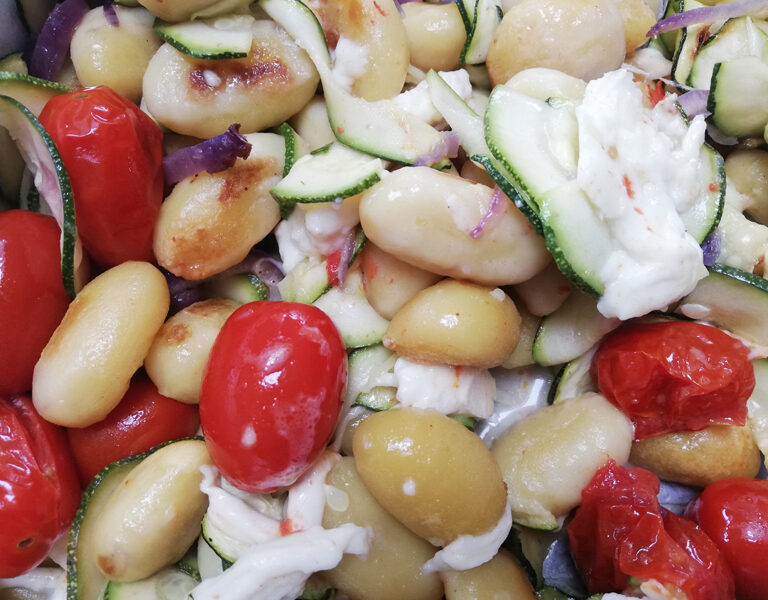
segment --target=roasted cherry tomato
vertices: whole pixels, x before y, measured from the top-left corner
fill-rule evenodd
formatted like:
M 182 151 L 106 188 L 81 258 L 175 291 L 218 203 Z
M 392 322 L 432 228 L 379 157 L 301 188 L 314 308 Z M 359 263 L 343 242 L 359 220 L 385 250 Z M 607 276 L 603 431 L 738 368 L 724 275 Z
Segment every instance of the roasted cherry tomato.
M 31 399 L 25 396 L 0 398 L 0 578 L 14 577 L 35 566 L 47 556 L 54 542 L 69 525 L 79 504 L 80 490 L 74 465 L 63 430 L 41 418 L 34 409 Z
M 650 472 L 639 468 L 627 469 L 610 462 L 599 470 L 582 493 L 582 502 L 567 527 L 574 561 L 585 576 L 590 593 L 624 591 L 632 577 L 644 580 L 654 579 L 662 584 L 676 586 L 684 591 L 688 600 L 731 600 L 735 597 L 733 577 L 727 563 L 712 540 L 692 521 L 662 510 L 657 499 L 659 480 Z
M 768 481 L 743 478 L 721 480 L 708 486 L 703 492 L 688 508 L 686 515 L 695 520 L 720 549 L 734 574 L 738 597 L 743 600 L 765 600 L 768 596 L 768 505 Z
M 699 430 L 713 424 L 745 425 L 747 413 L 746 403 L 755 385 L 754 373 L 747 348 L 739 341 L 716 328 L 692 322 L 668 321 L 624 327 L 611 334 L 601 344 L 592 362 L 592 376 L 601 393 L 626 414 L 635 423 L 635 440 L 670 432 Z
M 106 465 L 116 460 L 145 451 L 163 442 L 193 435 L 199 430 L 199 419 L 197 406 L 182 403 L 161 395 L 151 380 L 142 375 L 133 379 L 128 390 L 116 408 L 111 411 L 104 420 L 85 428 L 66 430 L 76 463 L 81 482 L 85 485 Z
M 105 266 L 113 266 L 128 260 L 155 261 L 152 249 L 154 227 L 163 197 L 162 134 L 158 126 L 132 102 L 106 87 L 96 87 L 55 96 L 46 105 L 40 115 L 40 120 L 57 146 L 70 178 L 74 197 L 78 233 L 86 250 L 95 261 Z
M 20 210 L 13 210 L 0 213 L 0 366 L 0 395 L 18 394 L 31 390 L 33 369 L 44 347 L 66 312 L 69 300 L 62 283 L 60 245 L 60 232 L 55 220 L 51 217 Z
M 261 301 L 243 305 L 230 316 L 219 333 L 209 359 L 200 394 L 200 414 L 202 426 L 212 459 L 225 477 L 238 488 L 254 493 L 268 493 L 291 485 L 305 472 L 326 446 L 335 427 L 341 406 L 347 368 L 345 347 L 334 324 L 322 311 L 310 305 L 294 303 Z

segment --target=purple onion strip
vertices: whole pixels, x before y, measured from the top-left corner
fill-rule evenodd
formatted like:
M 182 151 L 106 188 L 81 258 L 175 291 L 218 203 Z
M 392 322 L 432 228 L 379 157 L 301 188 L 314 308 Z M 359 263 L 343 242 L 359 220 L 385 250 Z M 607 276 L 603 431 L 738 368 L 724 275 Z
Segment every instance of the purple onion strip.
M 705 266 L 711 266 L 717 262 L 721 251 L 721 238 L 716 230 L 709 235 L 701 245 L 703 253 L 703 262 Z
M 349 269 L 349 263 L 354 251 L 356 236 L 354 232 L 350 232 L 344 241 L 341 250 L 338 267 L 336 275 L 339 287 L 343 288 Z
M 486 213 L 482 217 L 477 226 L 470 232 L 470 236 L 474 239 L 478 239 L 480 237 L 484 230 L 494 217 L 502 212 L 504 205 L 502 201 L 502 193 L 500 188 L 496 187 Z
M 680 105 L 688 117 L 693 117 L 700 114 L 706 116 L 710 114 L 707 110 L 707 102 L 709 91 L 707 90 L 691 90 L 679 96 L 677 100 Z
M 417 157 L 414 162 L 414 166 L 429 166 L 445 158 L 453 158 L 458 155 L 459 143 L 458 135 L 454 132 L 450 131 L 441 133 L 441 140 L 433 148 L 429 154 L 422 155 Z
M 113 27 L 120 27 L 119 19 L 114 4 L 114 0 L 104 0 L 103 8 L 104 12 L 105 18 L 108 24 Z
M 401 5 L 403 2 L 407 2 L 409 0 L 393 0 L 394 3 L 401 17 L 405 18 L 405 13 Z
M 683 28 L 691 25 L 709 23 L 747 15 L 757 12 L 768 10 L 768 0 L 737 0 L 734 2 L 712 6 L 708 6 L 674 14 L 667 18 L 659 21 L 647 32 L 646 37 L 652 37 L 658 34 Z
M 29 71 L 30 75 L 51 81 L 56 80 L 66 58 L 74 31 L 89 9 L 85 0 L 66 0 L 55 7 L 43 25 L 38 37 L 29 62 Z
M 189 176 L 205 171 L 212 173 L 223 171 L 233 166 L 237 158 L 247 158 L 251 150 L 251 145 L 244 136 L 239 133 L 240 124 L 232 124 L 227 131 L 201 143 L 175 151 L 164 158 L 163 163 L 166 187 L 170 187 Z

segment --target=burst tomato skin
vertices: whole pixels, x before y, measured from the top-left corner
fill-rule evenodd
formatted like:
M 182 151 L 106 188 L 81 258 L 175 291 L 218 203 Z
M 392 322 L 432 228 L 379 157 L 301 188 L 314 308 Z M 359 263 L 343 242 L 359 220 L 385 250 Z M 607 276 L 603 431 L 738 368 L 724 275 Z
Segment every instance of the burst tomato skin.
M 643 469 L 618 467 L 612 460 L 598 471 L 582 493 L 582 502 L 567 528 L 574 560 L 585 577 L 590 593 L 624 591 L 632 577 L 644 580 L 654 579 L 664 584 L 680 587 L 689 600 L 734 600 L 734 582 L 730 568 L 715 544 L 694 522 L 663 510 L 658 503 L 659 480 L 654 474 Z
M 747 413 L 746 403 L 755 385 L 754 374 L 748 350 L 742 343 L 716 328 L 692 322 L 668 321 L 623 327 L 608 336 L 601 344 L 592 362 L 591 374 L 600 392 L 630 418 L 635 426 L 635 440 L 672 432 L 699 430 L 713 424 L 745 425 Z
M 151 380 L 145 376 L 135 376 L 128 390 L 116 408 L 111 411 L 105 419 L 88 427 L 67 429 L 67 434 L 82 485 L 86 486 L 104 466 L 122 458 L 143 452 L 161 443 L 195 434 L 200 426 L 197 406 L 182 403 L 160 394 Z
M 345 346 L 331 320 L 320 310 L 310 305 L 287 302 L 262 301 L 243 305 L 231 315 L 222 328 L 213 347 L 204 377 L 200 397 L 201 423 L 212 459 L 225 477 L 238 488 L 255 493 L 267 493 L 289 486 L 301 476 L 324 449 L 335 427 L 341 406 L 347 368 Z
M 63 430 L 41 418 L 34 409 L 31 399 L 25 395 L 0 398 L 0 511 L 0 578 L 15 577 L 40 563 L 48 554 L 55 540 L 69 525 L 79 505 L 80 490 L 74 465 Z
M 59 242 L 60 232 L 54 218 L 21 210 L 11 210 L 0 214 L 0 341 L 0 395 L 19 394 L 31 390 L 33 369 L 43 349 L 66 311 L 69 300 L 62 283 Z
M 768 504 L 768 481 L 744 478 L 733 478 L 719 481 L 708 486 L 688 507 L 685 515 L 696 521 L 720 549 L 734 574 L 738 597 L 742 600 L 765 600 L 768 596 Z
M 107 87 L 99 86 L 56 96 L 46 104 L 39 118 L 57 146 L 71 181 L 75 205 L 78 233 L 88 254 L 102 266 L 113 266 L 129 260 L 154 262 L 152 247 L 154 226 L 163 197 L 162 133 L 158 126 L 132 102 Z

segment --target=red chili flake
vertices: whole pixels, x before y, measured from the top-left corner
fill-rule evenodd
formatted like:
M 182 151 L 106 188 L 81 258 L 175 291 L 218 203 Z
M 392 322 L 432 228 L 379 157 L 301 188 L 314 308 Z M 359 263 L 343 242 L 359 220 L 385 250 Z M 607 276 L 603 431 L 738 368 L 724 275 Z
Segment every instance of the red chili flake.
M 634 207 L 634 211 L 638 214 L 642 215 L 644 214 L 643 210 L 637 207 Z
M 341 250 L 337 250 L 327 257 L 327 273 L 329 284 L 332 286 L 339 286 L 338 272 L 341 258 Z
M 624 186 L 627 194 L 630 199 L 634 199 L 634 193 L 631 182 L 627 175 L 623 175 L 622 180 Z
M 571 286 L 567 285 L 562 285 L 557 287 L 557 293 L 562 295 L 569 294 L 572 290 Z
M 280 523 L 280 532 L 281 536 L 289 535 L 298 531 L 294 526 L 290 518 L 287 518 Z
M 339 135 L 343 135 L 345 130 L 341 127 L 337 127 L 337 129 L 336 130 Z
M 386 17 L 387 15 L 387 13 L 380 7 L 378 3 L 374 1 L 374 5 L 375 7 L 382 16 Z
M 665 92 L 661 81 L 657 81 L 654 88 L 649 84 L 647 84 L 648 94 L 649 101 L 653 107 L 665 98 Z
M 458 389 L 459 385 L 459 381 L 463 368 L 463 367 L 459 365 L 460 366 L 454 366 L 454 380 L 453 387 Z
M 720 191 L 720 183 L 718 182 L 714 182 L 709 184 L 708 188 L 710 192 L 715 193 Z

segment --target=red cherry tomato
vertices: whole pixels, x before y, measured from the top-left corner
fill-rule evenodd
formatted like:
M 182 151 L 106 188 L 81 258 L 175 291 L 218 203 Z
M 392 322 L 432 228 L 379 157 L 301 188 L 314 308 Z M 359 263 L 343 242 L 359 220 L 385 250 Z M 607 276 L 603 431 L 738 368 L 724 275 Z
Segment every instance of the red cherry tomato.
M 203 380 L 200 397 L 201 422 L 212 459 L 225 477 L 236 486 L 249 492 L 266 493 L 289 486 L 301 476 L 324 449 L 335 427 L 340 410 L 346 377 L 346 349 L 332 321 L 319 309 L 305 304 L 263 301 L 246 304 L 235 311 L 225 323 L 214 344 Z
M 0 214 L 0 366 L 0 395 L 9 395 L 22 393 L 31 389 L 33 369 L 44 347 L 66 312 L 69 300 L 62 284 L 59 228 L 53 218 L 20 210 L 12 210 Z
M 81 481 L 85 486 L 106 465 L 119 459 L 145 451 L 163 442 L 193 435 L 199 430 L 199 419 L 197 406 L 182 403 L 161 395 L 153 383 L 147 377 L 137 376 L 116 408 L 111 411 L 103 421 L 82 429 L 68 429 L 67 433 Z
M 768 596 L 768 505 L 768 481 L 742 478 L 722 480 L 708 486 L 689 507 L 685 515 L 695 520 L 720 549 L 734 574 L 738 597 L 743 600 L 765 600 Z
M 602 394 L 626 414 L 635 423 L 635 440 L 670 432 L 699 430 L 713 424 L 745 425 L 747 413 L 746 403 L 755 385 L 754 374 L 748 350 L 742 343 L 716 328 L 692 322 L 670 321 L 624 327 L 611 334 L 601 344 L 592 362 L 592 376 Z
M 39 417 L 29 397 L 23 396 L 0 398 L 0 578 L 14 577 L 35 566 L 47 556 L 55 540 L 69 525 L 79 505 L 80 490 L 74 465 L 63 430 Z
M 628 586 L 631 577 L 646 580 L 654 579 L 665 585 L 677 586 L 684 591 L 688 600 L 730 600 L 734 598 L 734 583 L 729 567 L 713 542 L 694 522 L 668 512 L 662 516 L 657 497 L 660 482 L 652 472 L 637 468 L 627 469 L 610 462 L 599 470 L 582 493 L 582 502 L 567 527 L 571 549 L 576 564 L 585 576 L 590 593 L 622 591 Z
M 40 115 L 40 120 L 57 146 L 70 178 L 74 196 L 78 233 L 86 250 L 95 261 L 105 266 L 113 266 L 129 260 L 143 260 L 153 262 L 153 230 L 163 197 L 162 134 L 158 126 L 132 102 L 106 87 L 96 87 L 55 96 L 46 105 Z

